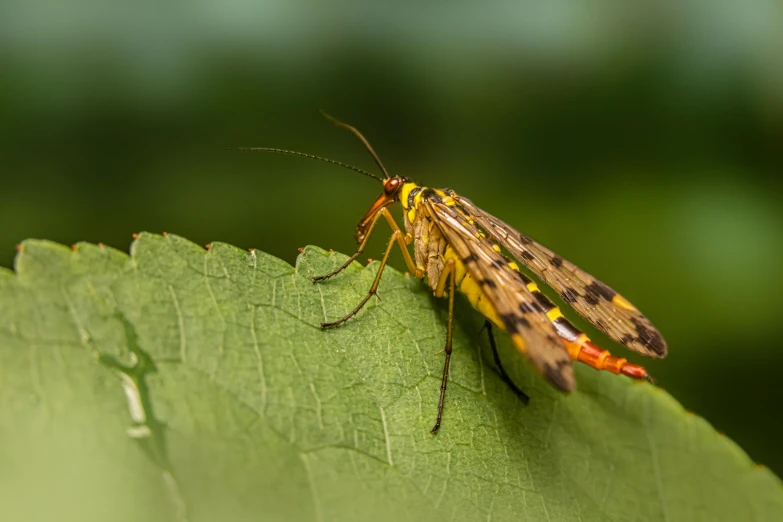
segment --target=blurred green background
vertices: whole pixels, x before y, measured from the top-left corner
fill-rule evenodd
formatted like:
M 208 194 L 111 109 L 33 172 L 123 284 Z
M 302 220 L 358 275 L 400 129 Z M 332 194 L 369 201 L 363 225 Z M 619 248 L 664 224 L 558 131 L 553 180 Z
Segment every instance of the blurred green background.
M 216 240 L 261 249 L 293 263 L 299 247 L 310 244 L 352 253 L 354 226 L 381 190 L 373 180 L 325 164 L 283 156 L 226 152 L 226 146 L 275 146 L 319 154 L 373 170 L 374 166 L 356 139 L 320 118 L 322 108 L 364 131 L 390 171 L 429 185 L 454 189 L 620 290 L 652 319 L 669 342 L 670 356 L 664 361 L 644 361 L 661 386 L 743 446 L 753 458 L 782 474 L 783 334 L 780 303 L 783 292 L 783 8 L 778 0 L 745 3 L 716 0 L 638 3 L 492 3 L 479 8 L 459 3 L 335 4 L 217 1 L 116 4 L 72 1 L 4 4 L 0 11 L 0 151 L 3 155 L 0 206 L 0 265 L 12 266 L 15 244 L 28 237 L 48 238 L 68 244 L 87 239 L 127 250 L 133 231 L 173 232 L 202 244 Z M 379 257 L 387 238 L 375 237 L 367 257 Z M 595 333 L 594 338 L 620 355 L 626 352 Z

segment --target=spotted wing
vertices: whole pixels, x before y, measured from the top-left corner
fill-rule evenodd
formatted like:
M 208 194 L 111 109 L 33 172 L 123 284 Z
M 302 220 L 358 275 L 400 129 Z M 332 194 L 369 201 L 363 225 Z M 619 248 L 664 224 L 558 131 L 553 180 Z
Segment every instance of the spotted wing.
M 425 198 L 424 202 L 428 211 L 451 247 L 461 259 L 468 272 L 481 287 L 484 295 L 494 307 L 517 349 L 526 355 L 549 382 L 563 391 L 570 392 L 576 387 L 572 364 L 567 350 L 535 298 L 517 272 L 510 268 L 504 256 L 492 249 L 492 243 L 479 235 L 479 230 L 473 226 L 460 214 L 436 198 L 430 199 Z
M 498 242 L 546 284 L 558 292 L 562 299 L 596 327 L 614 340 L 634 351 L 656 358 L 663 357 L 667 354 L 667 346 L 661 335 L 648 319 L 625 299 L 609 287 L 576 266 L 516 230 L 504 222 L 478 208 L 470 200 L 453 194 L 454 198 L 461 209 L 494 240 Z

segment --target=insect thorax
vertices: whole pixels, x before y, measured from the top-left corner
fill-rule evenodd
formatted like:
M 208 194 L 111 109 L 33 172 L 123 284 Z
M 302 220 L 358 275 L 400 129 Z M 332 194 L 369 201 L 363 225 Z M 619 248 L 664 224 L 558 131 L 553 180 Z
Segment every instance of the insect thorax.
M 446 241 L 438 228 L 422 208 L 415 212 L 413 221 L 409 221 L 409 212 L 404 212 L 404 229 L 414 237 L 414 258 L 417 268 L 425 271 L 428 283 L 434 291 L 444 267 L 443 255 L 447 247 Z

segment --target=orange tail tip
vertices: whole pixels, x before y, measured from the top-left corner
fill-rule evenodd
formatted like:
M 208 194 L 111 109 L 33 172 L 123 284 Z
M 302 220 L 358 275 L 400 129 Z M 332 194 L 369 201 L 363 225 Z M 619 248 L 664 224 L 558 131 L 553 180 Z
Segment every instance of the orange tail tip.
M 638 365 L 628 363 L 626 359 L 613 356 L 607 350 L 603 350 L 595 346 L 589 341 L 585 341 L 580 347 L 576 357 L 577 360 L 597 370 L 605 370 L 615 374 L 622 374 L 637 380 L 644 379 L 652 383 L 652 379 L 644 368 Z
M 655 384 L 651 376 L 647 373 L 646 369 L 640 366 L 633 364 L 628 363 L 622 368 L 621 373 L 634 379 L 640 380 L 642 379 L 646 380 L 652 384 Z

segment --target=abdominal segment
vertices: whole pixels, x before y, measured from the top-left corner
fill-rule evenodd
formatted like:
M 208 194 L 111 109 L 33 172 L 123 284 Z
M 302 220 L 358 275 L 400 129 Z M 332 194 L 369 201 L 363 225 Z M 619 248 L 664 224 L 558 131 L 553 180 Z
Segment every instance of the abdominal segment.
M 597 370 L 605 370 L 617 374 L 621 373 L 635 379 L 650 379 L 644 367 L 629 363 L 626 359 L 612 356 L 609 351 L 600 349 L 590 342 L 590 338 L 567 320 L 557 306 L 539 290 L 535 283 L 519 271 L 518 266 L 510 261 L 509 268 L 518 272 L 526 286 L 533 294 L 540 309 L 552 323 L 558 336 L 562 339 L 571 359 L 579 361 Z M 457 254 L 448 245 L 443 254 L 443 260 L 453 259 L 455 263 L 455 284 L 458 290 L 465 295 L 472 306 L 494 324 L 505 331 L 505 326 L 481 287 L 467 270 Z

